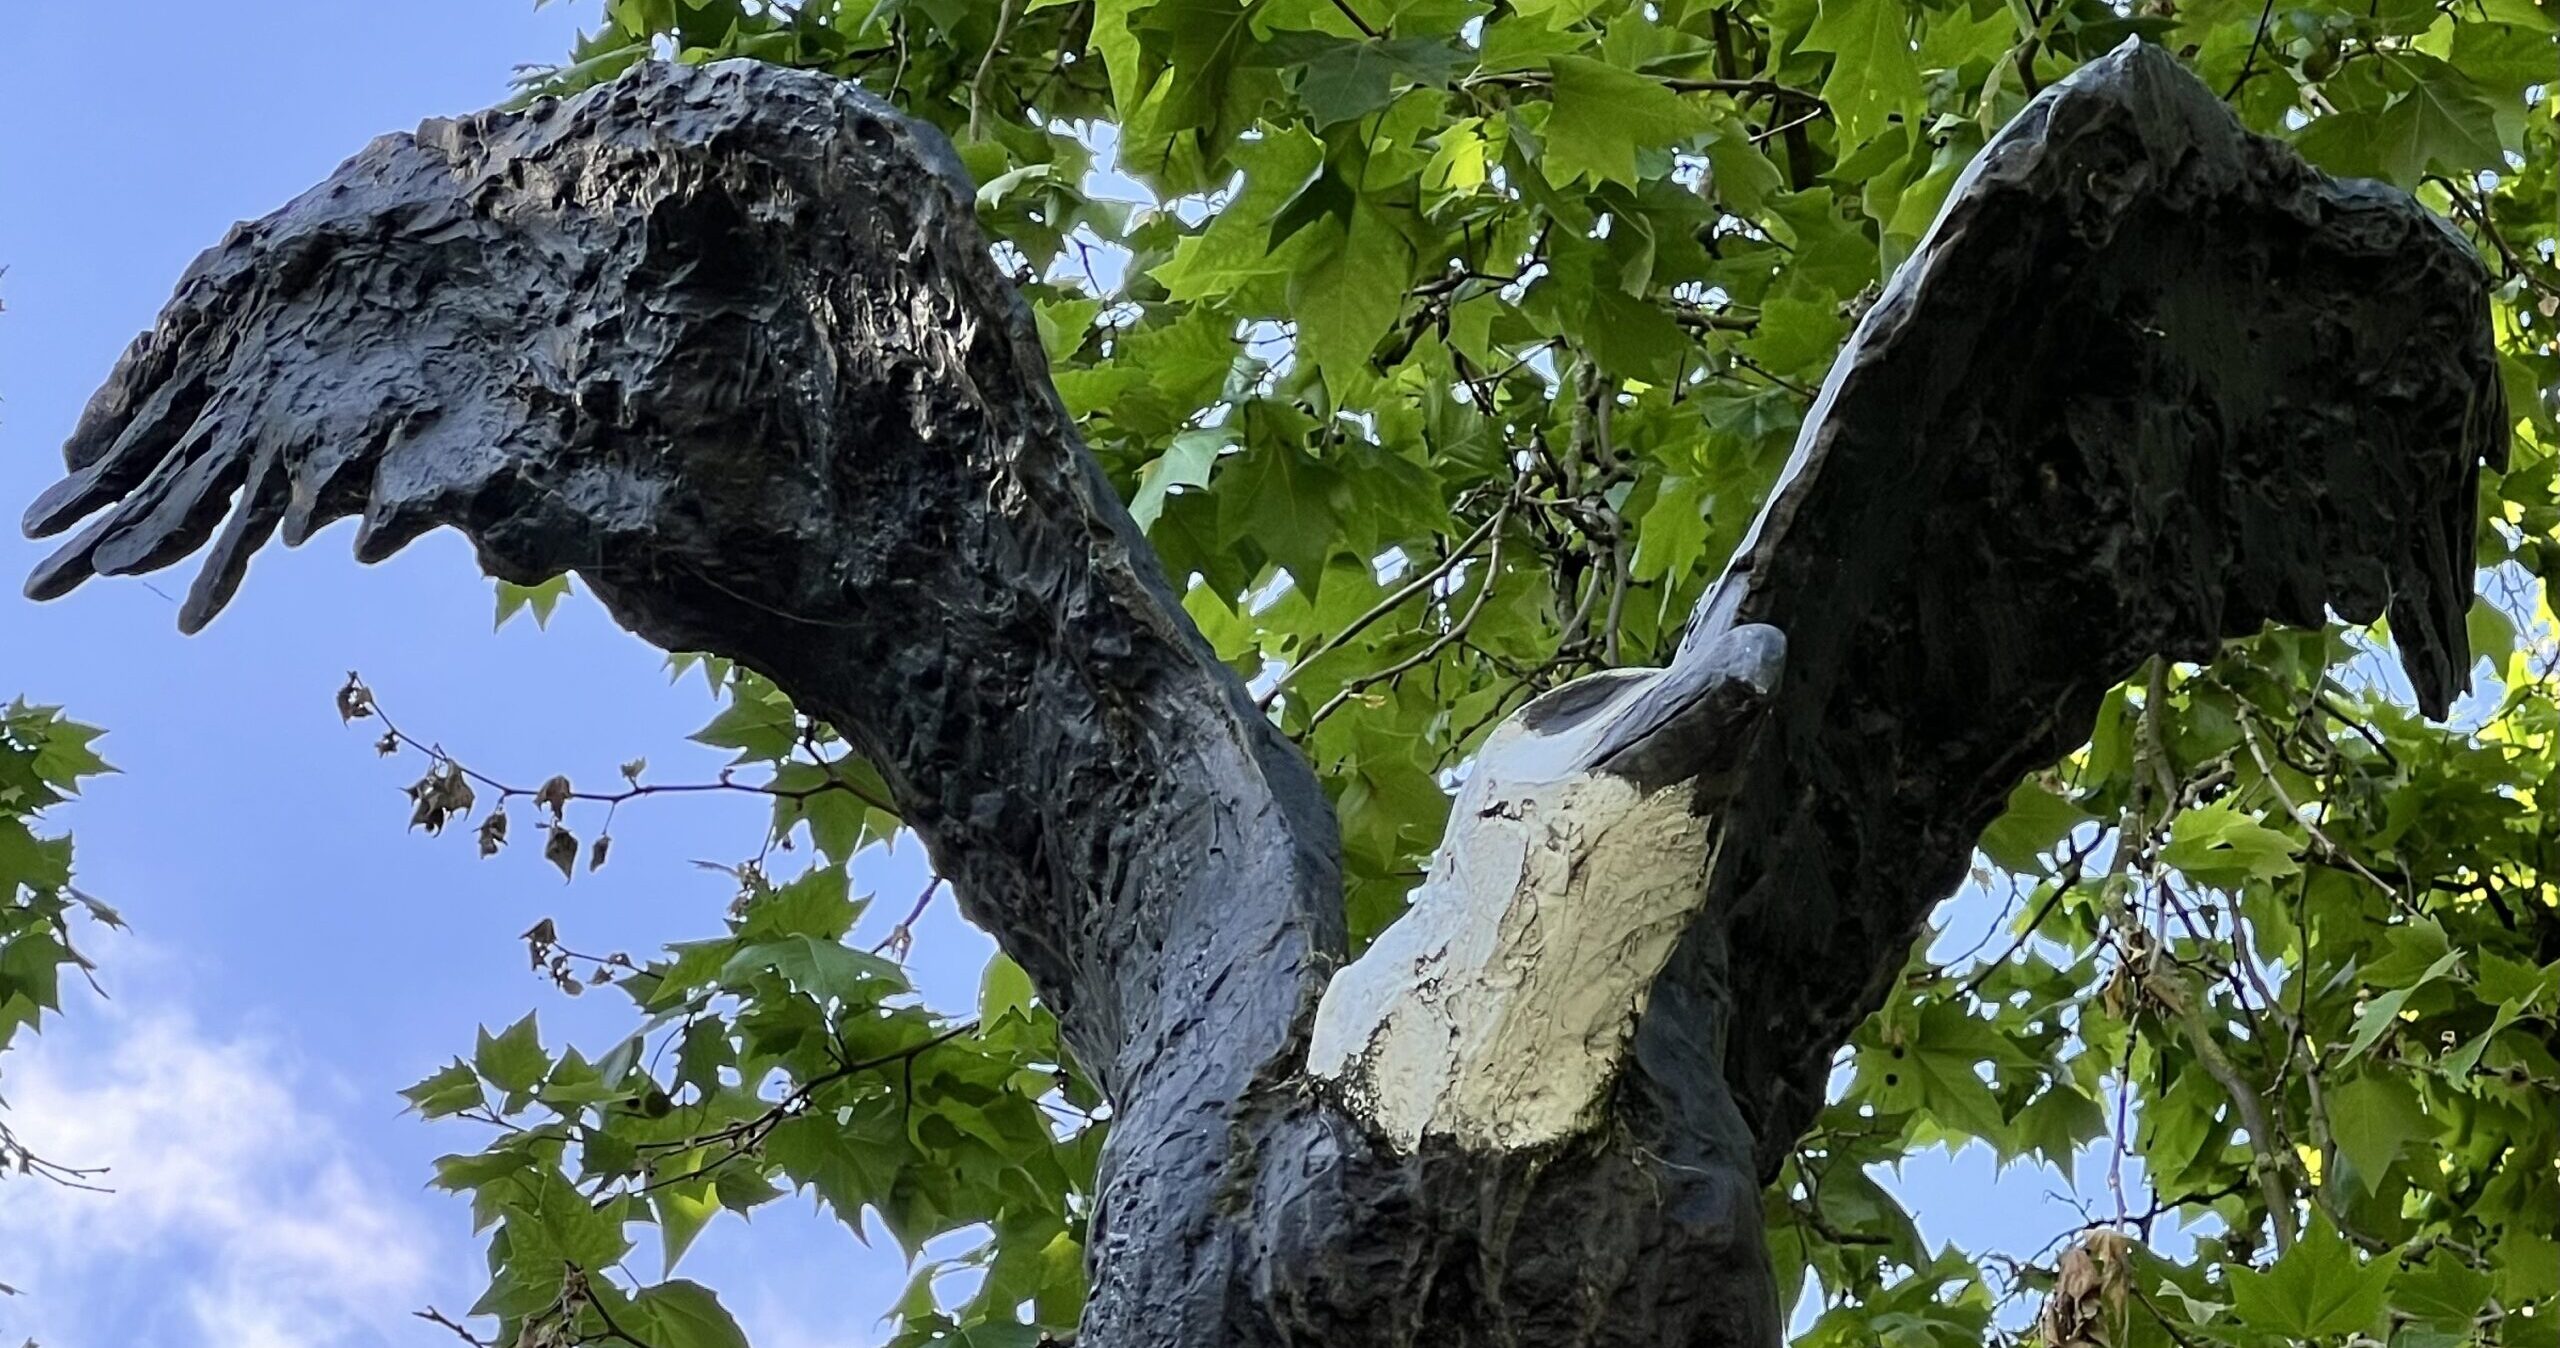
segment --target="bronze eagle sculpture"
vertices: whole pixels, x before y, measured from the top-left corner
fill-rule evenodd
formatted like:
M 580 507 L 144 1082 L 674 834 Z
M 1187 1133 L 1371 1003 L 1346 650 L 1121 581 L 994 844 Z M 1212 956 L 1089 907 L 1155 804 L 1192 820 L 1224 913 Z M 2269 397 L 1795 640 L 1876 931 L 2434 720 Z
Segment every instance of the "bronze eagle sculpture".
M 90 404 L 66 448 L 70 474 L 27 511 L 33 535 L 85 525 L 28 582 L 37 599 L 209 550 L 180 622 L 208 622 L 272 532 L 294 543 L 349 515 L 368 561 L 437 526 L 464 531 L 490 572 L 525 583 L 575 569 L 624 624 L 666 647 L 717 651 L 765 672 L 869 755 L 968 908 L 1028 971 L 1117 1110 L 1094 1222 L 1084 1344 L 1776 1343 L 1758 1195 L 1820 1103 L 1830 1055 L 1872 1007 L 2017 779 L 2083 739 L 2105 691 L 2151 656 L 2193 660 L 2266 624 L 2386 617 L 2420 706 L 2440 716 L 2466 681 L 2477 482 L 2508 440 L 2482 269 L 2457 234 L 2401 192 L 2326 178 L 2238 122 L 2166 53 L 2132 42 L 2047 88 L 1986 145 L 1836 360 L 1782 480 L 1666 670 L 1610 672 L 1537 700 L 1499 731 L 1443 859 L 1557 847 L 1568 875 L 1595 808 L 1647 811 L 1673 862 L 1649 877 L 1642 942 L 1577 929 L 1612 985 L 1569 1018 L 1506 991 L 1507 1030 L 1448 1048 L 1462 1012 L 1415 1009 L 1414 962 L 1498 973 L 1573 919 L 1635 921 L 1611 904 L 1564 904 L 1528 860 L 1435 906 L 1430 893 L 1371 959 L 1347 967 L 1332 824 L 1310 770 L 1198 636 L 1051 388 L 1033 324 L 975 223 L 967 177 L 940 134 L 836 79 L 743 62 L 645 66 L 575 98 L 445 121 L 376 141 L 324 183 L 206 252 Z M 1474 1077 L 1541 1042 L 1600 1058 L 1565 1087 Z

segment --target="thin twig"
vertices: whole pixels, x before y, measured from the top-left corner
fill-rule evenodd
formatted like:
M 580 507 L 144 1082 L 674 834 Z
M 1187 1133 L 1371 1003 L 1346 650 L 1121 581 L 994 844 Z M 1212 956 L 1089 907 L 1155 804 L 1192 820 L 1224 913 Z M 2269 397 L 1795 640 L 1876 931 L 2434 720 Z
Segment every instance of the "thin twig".
M 2265 38 L 2272 15 L 2274 0 L 2265 0 L 2242 65 L 2234 80 L 2223 95 L 2223 101 L 2227 102 L 2234 98 L 2254 72 L 2254 59 Z
M 1801 397 L 1810 399 L 1816 396 L 1816 389 L 1792 378 L 1780 375 L 1737 353 L 1732 353 L 1729 358 L 1737 365 L 1760 375 L 1773 385 Z
M 2295 1215 L 2284 1178 L 2286 1167 L 2263 1106 L 2263 1093 L 2221 1050 L 2202 1014 L 2203 994 L 2200 990 L 2177 1010 L 2177 1021 L 2185 1031 L 2199 1063 L 2214 1080 L 2224 1088 L 2247 1131 L 2263 1199 L 2267 1204 L 2279 1255 L 2292 1247 L 2296 1236 Z
M 618 792 L 569 790 L 561 799 L 600 804 L 612 807 L 641 797 L 728 791 L 799 801 L 840 789 L 866 805 L 894 816 L 900 813 L 892 803 L 837 775 L 834 763 L 822 760 L 814 764 L 827 772 L 827 780 L 811 787 L 788 788 L 737 782 L 724 775 L 714 782 L 634 784 Z M 394 724 L 373 698 L 369 687 L 356 682 L 351 674 L 351 687 L 362 688 L 368 698 L 356 719 L 368 716 L 381 720 L 388 738 L 446 765 L 469 780 L 498 793 L 499 804 L 518 797 L 531 798 L 542 794 L 541 789 L 513 785 L 471 768 L 440 746 L 419 739 Z
M 50 1161 L 28 1149 L 4 1123 L 0 1123 L 0 1174 L 10 1173 L 31 1174 L 62 1187 L 103 1194 L 114 1193 L 111 1188 L 88 1182 L 109 1172 L 109 1167 L 74 1167 Z
M 607 1335 L 630 1345 L 634 1348 L 655 1348 L 650 1343 L 622 1329 L 614 1320 L 601 1301 L 590 1296 L 586 1299 L 586 1306 L 594 1311 L 603 1324 Z
M 2515 251 L 2492 221 L 2486 202 L 2475 200 L 2453 181 L 2440 175 L 2430 175 L 2429 179 L 2444 188 L 2458 211 L 2477 227 L 2499 257 L 2510 275 L 2522 280 L 2533 289 L 2547 296 L 2560 296 L 2560 281 L 2542 276 Z
M 1464 561 L 1483 540 L 1500 526 L 1512 506 L 1507 500 L 1493 514 L 1435 566 L 1409 580 L 1281 673 L 1257 703 L 1266 712 L 1297 675 L 1320 659 L 1338 649 L 1411 598 L 1438 582 Z
M 984 94 L 998 56 L 1002 51 L 1021 8 L 1022 0 L 1002 0 L 995 31 L 969 85 L 969 116 L 967 130 L 968 140 L 973 143 L 980 139 Z
M 1465 613 L 1445 632 L 1412 656 L 1346 684 L 1311 717 L 1304 733 L 1309 733 L 1356 694 L 1371 686 L 1390 681 L 1436 657 L 1450 645 L 1462 639 L 1472 626 L 1492 592 L 1499 573 L 1504 537 L 1497 527 L 1486 562 L 1485 578 Z M 1507 516 L 1508 503 L 1496 516 L 1497 521 Z
M 1719 93 L 1787 99 L 1827 112 L 1828 104 L 1816 93 L 1772 80 L 1755 78 L 1739 79 L 1677 77 L 1655 77 L 1654 82 L 1676 93 Z M 1532 69 L 1481 74 L 1462 80 L 1459 87 L 1465 89 L 1480 87 L 1532 87 L 1552 82 L 1553 76 L 1548 71 Z
M 1622 536 L 1611 539 L 1611 583 L 1610 597 L 1603 621 L 1601 648 L 1603 662 L 1611 668 L 1621 664 L 1621 635 L 1624 604 L 1630 585 L 1631 576 L 1629 552 Z
M 1769 139 L 1801 128 L 1808 123 L 1827 115 L 1828 108 L 1816 107 L 1796 118 L 1752 134 L 1749 139 L 1755 146 L 1764 143 Z
M 2248 717 L 2239 719 L 2244 739 L 2267 784 L 2288 813 L 2303 825 L 2311 838 L 2327 853 L 2379 889 L 2408 916 L 2417 918 L 2425 916 L 2397 887 L 2382 879 L 2328 836 L 2319 824 L 2300 808 L 2283 786 L 2260 745 Z
M 414 1317 L 444 1327 L 475 1348 L 493 1348 L 492 1343 L 473 1334 L 463 1325 L 449 1318 L 432 1305 L 425 1309 L 413 1312 Z
M 1982 965 L 1977 973 L 1958 988 L 1959 996 L 1971 996 L 1992 976 L 2004 968 L 2035 935 L 2042 922 L 2054 911 L 2062 897 L 2079 884 L 2084 872 L 2086 860 L 2108 835 L 2102 830 L 2092 837 L 2087 847 L 2076 850 L 2068 859 L 2063 870 L 2054 877 L 2054 888 L 2031 914 L 2010 945 L 1997 959 Z
M 2194 1342 L 2178 1330 L 2151 1299 L 2133 1280 L 2128 1279 L 2125 1286 L 2151 1315 L 2178 1348 L 2199 1348 Z
M 682 1174 L 656 1177 L 630 1192 L 643 1193 L 706 1176 L 731 1160 L 751 1152 L 783 1122 L 805 1110 L 818 1091 L 838 1081 L 880 1067 L 908 1063 L 925 1052 L 978 1030 L 980 1023 L 973 1018 L 908 1047 L 840 1066 L 806 1081 L 756 1116 L 707 1133 L 664 1141 L 636 1143 L 635 1151 L 684 1151 L 715 1144 L 726 1144 L 726 1151 Z
M 913 928 L 946 881 L 938 875 L 933 878 L 916 899 L 907 914 L 892 928 L 890 933 L 870 949 L 872 954 L 894 946 L 899 947 L 899 958 L 903 959 L 907 947 L 911 946 Z

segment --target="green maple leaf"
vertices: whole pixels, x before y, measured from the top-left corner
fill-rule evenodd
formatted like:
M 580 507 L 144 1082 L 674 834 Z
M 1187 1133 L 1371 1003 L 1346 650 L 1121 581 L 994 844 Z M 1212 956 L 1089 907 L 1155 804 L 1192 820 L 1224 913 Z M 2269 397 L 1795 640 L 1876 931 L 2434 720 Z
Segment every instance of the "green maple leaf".
M 2270 879 L 2298 873 L 2301 868 L 2294 856 L 2297 844 L 2288 836 L 2264 825 L 2225 802 L 2217 802 L 2180 813 L 2172 825 L 2170 839 L 2161 852 L 2161 859 L 2200 883 L 2232 887 L 2253 879 Z
M 1333 242 L 1308 255 L 1289 288 L 1292 310 L 1298 325 L 1297 349 L 1301 357 L 1313 361 L 1336 394 L 1365 374 L 1371 353 L 1402 312 L 1413 261 L 1411 246 L 1366 198 L 1355 198 L 1342 225 L 1330 233 Z
M 1831 52 L 1835 57 L 1821 92 L 1851 143 L 1862 143 L 1884 130 L 1890 117 L 1899 113 L 1908 121 L 1925 105 L 1919 65 L 1909 38 L 1909 14 L 1901 0 L 1823 0 L 1816 20 L 1800 45 L 1803 50 Z
M 672 1280 L 639 1290 L 632 1300 L 633 1316 L 644 1328 L 633 1332 L 655 1348 L 747 1348 L 747 1338 L 710 1289 L 688 1280 Z
M 2339 1149 L 2368 1194 L 2377 1192 L 2384 1174 L 2407 1145 L 2437 1132 L 2437 1125 L 2421 1107 L 2415 1093 L 2404 1079 L 2369 1073 L 2337 1087 L 2328 1097 L 2327 1113 Z
M 1258 447 L 1221 477 L 1217 490 L 1218 532 L 1229 542 L 1249 540 L 1292 574 L 1303 589 L 1313 590 L 1340 531 L 1338 517 L 1331 500 L 1334 474 L 1293 444 L 1269 444 Z
M 496 581 L 497 601 L 494 628 L 503 628 L 516 613 L 530 610 L 538 627 L 546 627 L 559 601 L 570 592 L 570 579 L 565 573 L 530 586 L 519 586 L 503 580 Z
M 2231 1287 L 2239 1317 L 2254 1328 L 2296 1339 L 2317 1338 L 2368 1329 L 2382 1313 L 2394 1269 L 2388 1260 L 2360 1262 L 2354 1250 L 2321 1215 L 2299 1241 L 2267 1270 L 2232 1269 Z
M 2493 1293 L 2493 1280 L 2488 1274 L 2472 1269 L 2450 1254 L 2441 1254 L 2418 1267 L 2402 1269 L 2392 1282 L 2389 1300 L 2394 1308 L 2426 1324 L 2468 1330 Z
M 510 1096 L 529 1091 L 542 1080 L 550 1066 L 550 1059 L 540 1045 L 535 1014 L 530 1013 L 498 1035 L 492 1036 L 484 1027 L 480 1030 L 474 1057 L 474 1065 L 483 1079 Z
M 1997 864 L 2012 872 L 2042 874 L 2048 870 L 2041 855 L 2059 844 L 2075 828 L 2092 818 L 2074 802 L 2031 779 L 2021 783 L 2012 792 L 2003 814 L 1980 836 L 1977 846 Z
M 2491 107 L 2469 91 L 2466 82 L 2448 72 L 2444 78 L 2418 80 L 2374 120 L 2375 152 L 2386 175 L 2395 182 L 2413 189 L 2430 170 L 2456 173 L 2504 165 Z
M 479 1079 L 469 1066 L 457 1058 L 444 1068 L 398 1093 L 426 1119 L 434 1119 L 484 1105 L 485 1099 Z
M 685 1176 L 654 1188 L 648 1195 L 661 1232 L 664 1271 L 670 1272 L 721 1205 L 712 1176 L 697 1173 L 706 1158 L 699 1150 L 680 1154 L 665 1169 L 669 1176 Z
M 1444 84 L 1456 68 L 1466 62 L 1467 53 L 1448 39 L 1433 37 L 1370 39 L 1348 39 L 1316 34 L 1280 33 L 1264 50 L 1282 49 L 1285 58 L 1304 64 L 1296 90 L 1317 129 L 1360 118 L 1390 105 L 1400 86 Z
M 1009 1012 L 1028 1018 L 1033 1004 L 1034 988 L 1026 972 L 1010 958 L 999 953 L 991 959 L 982 974 L 980 994 L 980 1024 L 992 1028 Z
M 767 969 L 778 972 L 805 993 L 819 1000 L 835 999 L 850 1004 L 867 1004 L 883 991 L 903 988 L 905 978 L 896 965 L 878 956 L 848 947 L 835 940 L 796 935 L 750 945 L 730 959 L 719 975 L 722 983 L 741 984 L 755 973 Z
M 1230 437 L 1221 430 L 1205 428 L 1179 433 L 1161 456 L 1149 463 L 1141 473 L 1138 489 L 1129 502 L 1131 515 L 1143 530 L 1151 530 L 1160 516 L 1172 487 L 1204 488 L 1219 454 L 1227 447 Z
M 2032 1152 L 2056 1168 L 2068 1182 L 2074 1176 L 2076 1155 L 2080 1145 L 2105 1132 L 2106 1115 L 2097 1101 L 2070 1083 L 2057 1081 L 2018 1113 L 2011 1130 L 2011 1154 Z
M 779 888 L 756 898 L 746 909 L 739 936 L 742 941 L 760 941 L 787 936 L 808 936 L 832 943 L 851 927 L 860 910 L 850 897 L 848 875 L 840 865 L 818 866 Z
M 497 1204 L 507 1213 L 510 1264 L 535 1281 L 555 1278 L 565 1263 L 583 1270 L 601 1270 L 620 1260 L 629 1247 L 616 1211 L 596 1206 L 555 1169 L 525 1169 L 505 1182 Z
M 1562 187 L 1578 178 L 1636 184 L 1636 150 L 1666 147 L 1708 131 L 1714 124 L 1710 115 L 1652 79 L 1590 58 L 1570 55 L 1552 57 L 1548 64 L 1553 76 L 1553 110 L 1545 127 L 1544 174 L 1549 182 Z
M 1858 1088 L 1882 1110 L 1926 1110 L 1947 1128 L 1995 1139 L 2007 1130 L 1998 1100 L 1976 1069 L 1983 1063 L 2019 1063 L 2022 1057 L 2014 1044 L 1996 1028 L 1952 1002 L 1935 1002 L 1922 1009 L 1917 1019 L 1899 1029 L 1899 1040 L 1861 1049 L 1857 1058 Z
M 795 1184 L 815 1189 L 842 1221 L 858 1224 L 863 1206 L 887 1194 L 911 1153 L 894 1115 L 894 1105 L 865 1101 L 848 1125 L 839 1125 L 831 1113 L 810 1114 L 788 1120 L 774 1128 L 766 1140 L 765 1158 Z

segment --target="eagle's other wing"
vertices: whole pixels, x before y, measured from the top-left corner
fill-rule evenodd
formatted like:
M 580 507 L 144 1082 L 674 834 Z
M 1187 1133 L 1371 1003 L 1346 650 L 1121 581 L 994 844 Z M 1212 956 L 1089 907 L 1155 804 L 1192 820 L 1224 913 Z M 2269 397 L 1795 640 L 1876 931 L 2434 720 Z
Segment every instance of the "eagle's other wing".
M 1718 1027 L 1768 1174 L 1819 1104 L 1833 1048 L 1877 1002 L 1932 906 L 1960 882 L 1976 839 L 2021 777 L 2084 740 L 2105 692 L 2154 654 L 2195 661 L 2270 621 L 2317 628 L 2331 611 L 2360 622 L 2386 615 L 2421 708 L 2439 717 L 2466 682 L 2479 471 L 2503 464 L 2508 435 L 2483 268 L 2453 229 L 2396 189 L 2323 177 L 2279 143 L 2251 134 L 2163 49 L 2131 42 L 2050 87 L 1985 147 L 1830 371 L 1779 488 L 1685 637 L 1683 659 L 1738 623 L 1769 623 L 1787 636 L 1787 674 L 1743 796 L 1728 810 L 1709 903 L 1750 963 L 1733 969 L 1732 1005 L 1752 1008 L 1752 1022 Z M 1667 996 L 1717 998 L 1701 949 L 1686 950 L 1666 978 Z M 1655 1042 L 1659 1079 L 1675 1080 L 1698 1043 Z M 1805 976 L 1817 968 L 1861 970 L 1856 983 Z

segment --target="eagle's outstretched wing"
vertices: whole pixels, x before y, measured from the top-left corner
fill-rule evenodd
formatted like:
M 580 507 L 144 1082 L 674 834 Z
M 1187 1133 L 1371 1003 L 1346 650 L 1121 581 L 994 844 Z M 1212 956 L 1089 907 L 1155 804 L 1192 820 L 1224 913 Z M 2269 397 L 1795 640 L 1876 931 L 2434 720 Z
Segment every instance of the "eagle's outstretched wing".
M 251 556 L 279 526 L 291 544 L 338 517 L 362 515 L 357 554 L 374 561 L 438 524 L 470 532 L 491 571 L 528 581 L 577 565 L 610 585 L 617 566 L 663 567 L 689 552 L 784 584 L 827 563 L 792 551 L 823 527 L 843 414 L 911 407 L 919 435 L 952 398 L 954 364 L 1012 357 L 1013 334 L 974 332 L 1019 307 L 991 262 L 954 253 L 940 217 L 970 213 L 966 178 L 943 140 L 844 81 L 737 61 L 706 69 L 653 65 L 576 99 L 449 120 L 378 139 L 323 183 L 266 218 L 240 225 L 192 266 L 154 328 L 133 343 L 83 414 L 65 452 L 72 471 L 28 509 L 26 530 L 43 537 L 104 511 L 30 577 L 28 594 L 49 599 L 98 574 L 143 573 L 214 543 L 180 615 L 196 630 L 230 599 Z M 848 365 L 847 340 L 879 358 Z
M 2421 708 L 2440 717 L 2466 682 L 2479 471 L 2503 464 L 2508 438 L 2484 269 L 2452 228 L 2396 189 L 2326 179 L 2279 143 L 2251 134 L 2164 50 L 2131 42 L 2047 89 L 1984 149 L 1830 371 L 1774 498 L 1686 634 L 1684 659 L 1739 623 L 1769 623 L 1787 636 L 1787 677 L 1743 795 L 1727 812 L 1708 906 L 1748 965 L 1732 969 L 1731 1006 L 1751 1008 L 1751 1023 L 1723 1024 L 1705 942 L 1694 939 L 1665 978 L 1664 995 L 1701 1000 L 1771 1171 L 1821 1100 L 1832 1050 L 1879 999 L 1931 907 L 1960 883 L 1975 840 L 2021 777 L 2085 739 L 2105 691 L 2153 654 L 2194 660 L 2270 621 L 2316 628 L 2331 611 L 2360 622 L 2386 616 Z M 1700 1048 L 1668 1037 L 1678 1015 L 1649 1017 L 1660 1080 L 1682 1079 Z M 1811 969 L 1861 970 L 1862 983 L 1806 975 Z

